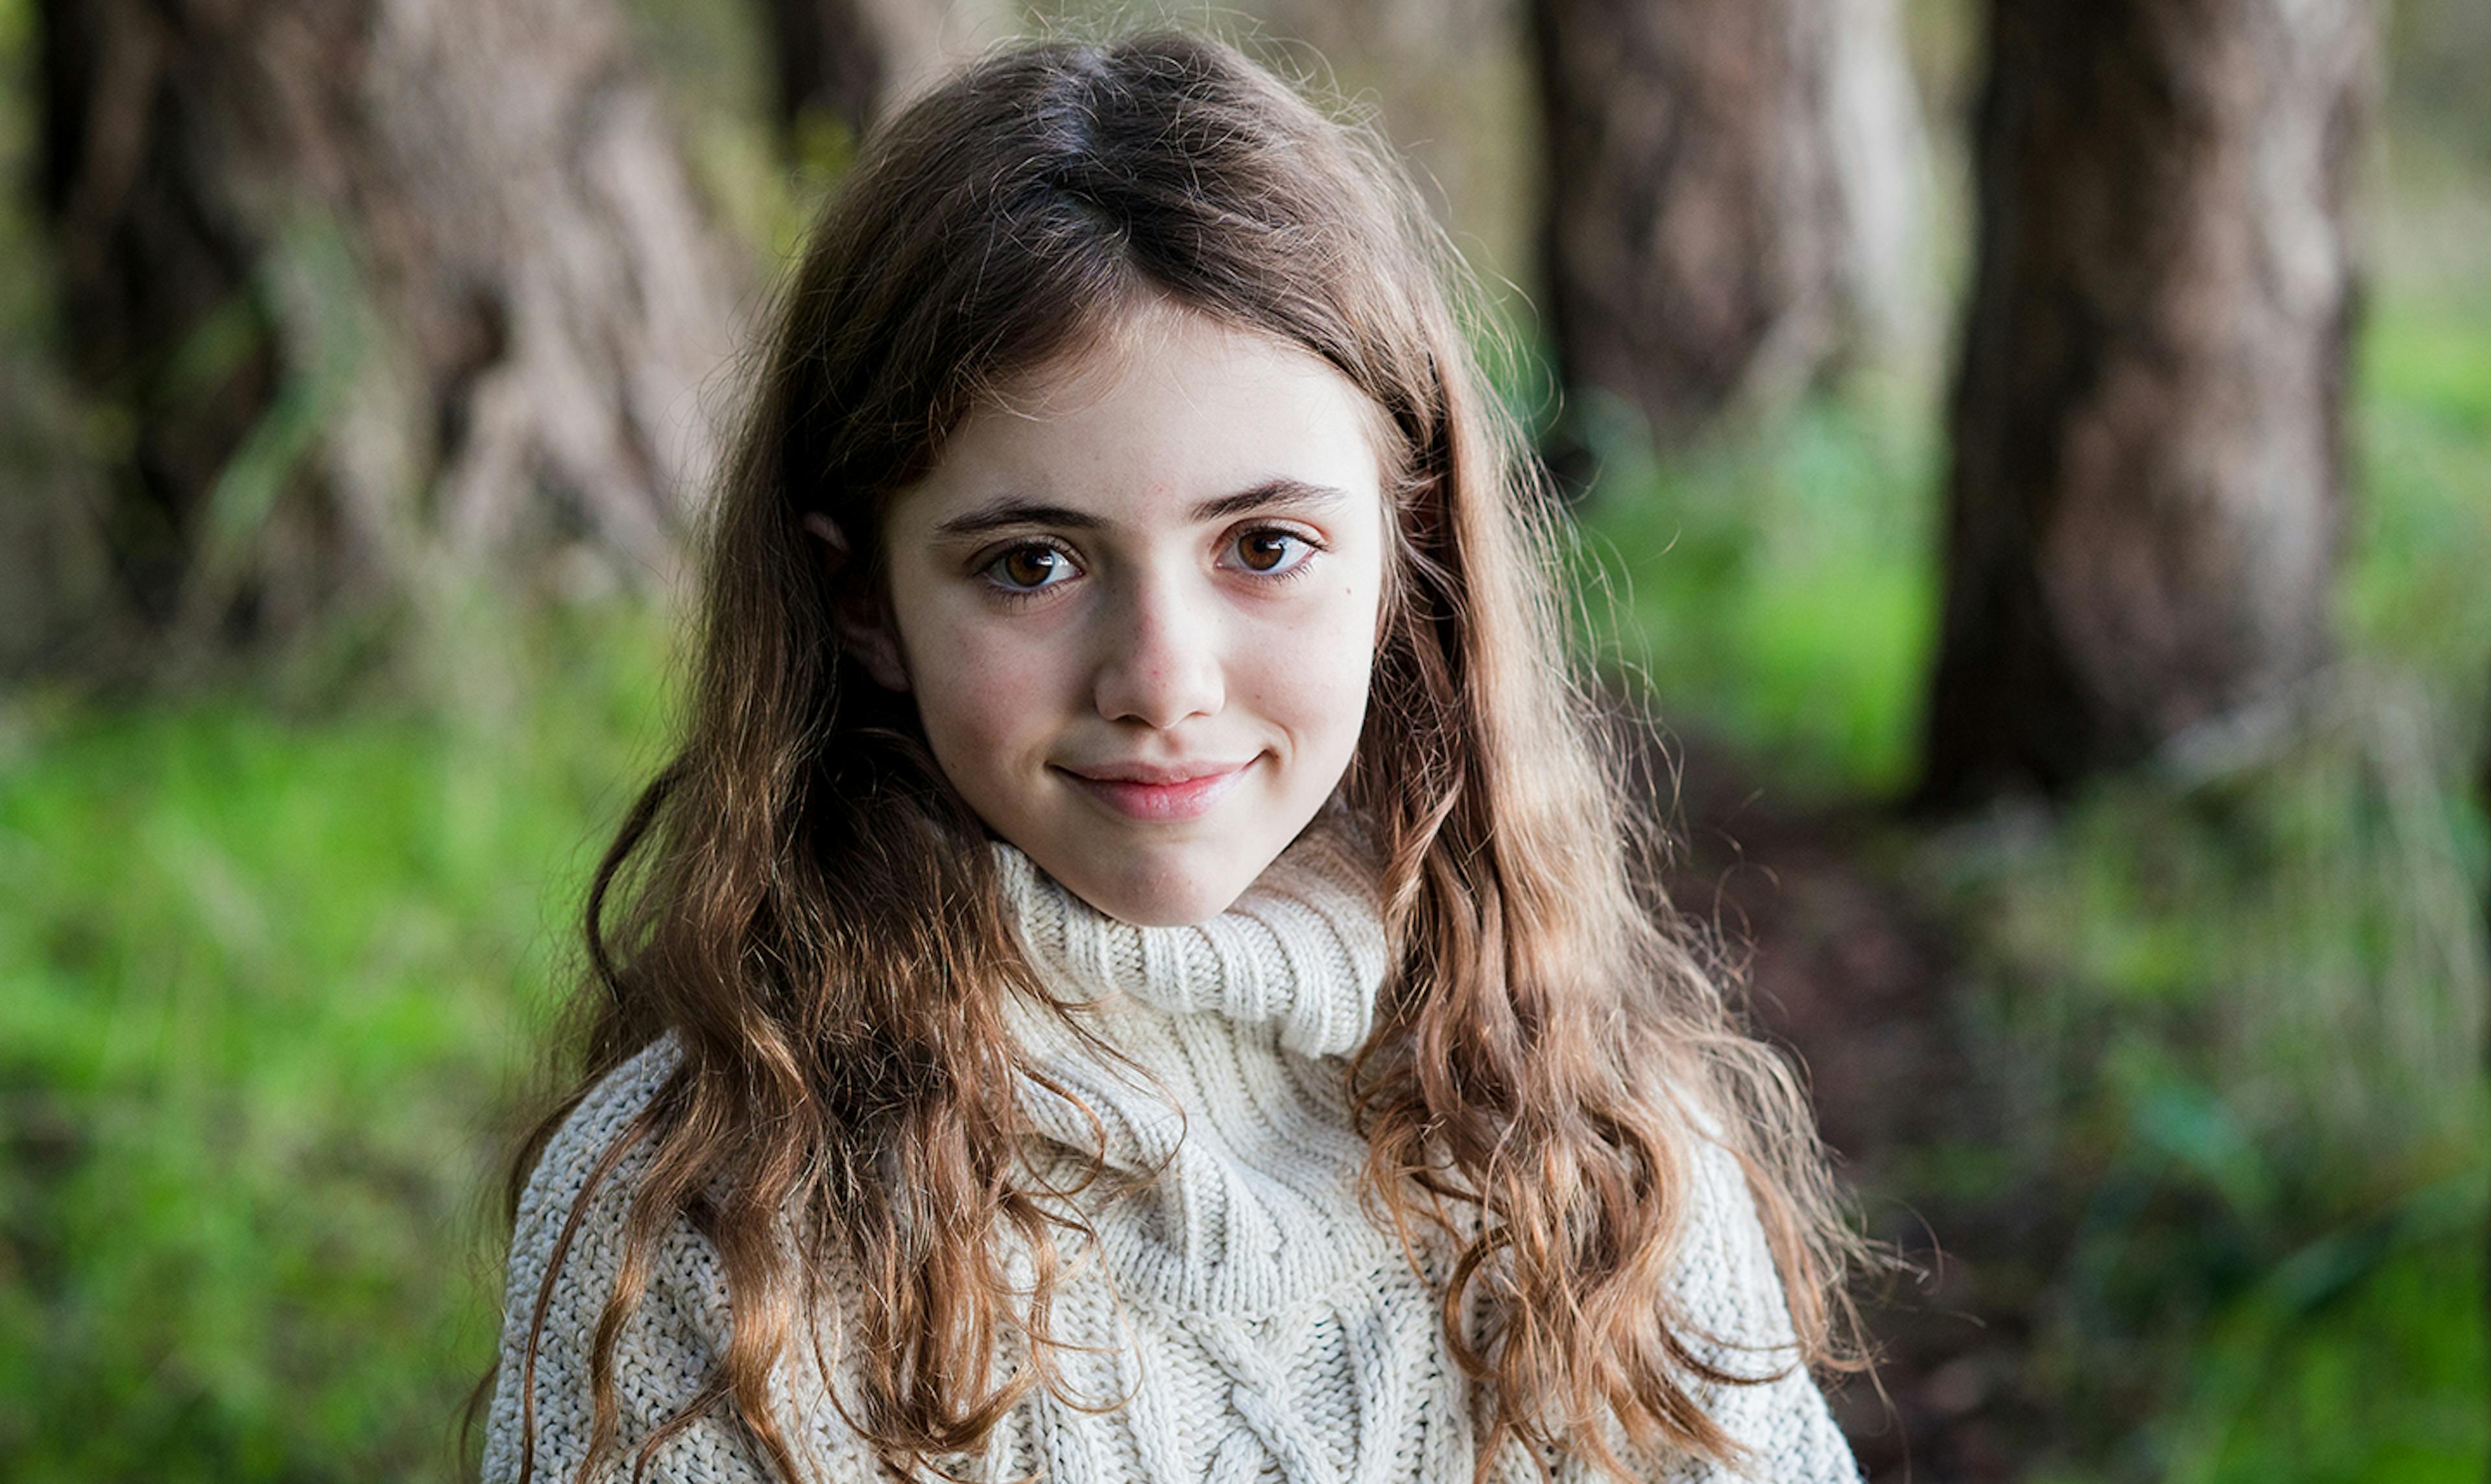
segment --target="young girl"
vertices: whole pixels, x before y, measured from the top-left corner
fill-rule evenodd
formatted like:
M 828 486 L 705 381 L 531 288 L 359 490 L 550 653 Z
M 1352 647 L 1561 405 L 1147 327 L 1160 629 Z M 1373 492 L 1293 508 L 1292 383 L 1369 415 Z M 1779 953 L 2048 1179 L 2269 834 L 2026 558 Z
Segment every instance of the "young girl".
M 1631 864 L 1634 825 L 1568 665 L 1549 558 L 1550 511 L 1444 297 L 1454 261 L 1387 155 L 1215 41 L 1158 35 L 998 55 L 913 105 L 868 141 L 788 292 L 712 537 L 703 650 L 687 740 L 631 810 L 592 892 L 580 1087 L 524 1154 L 484 1470 L 492 1481 L 974 1479 L 1401 1481 L 1856 1477 L 1809 1368 L 1846 1358 L 1833 1331 L 1847 1253 L 1804 1105 L 1780 1061 L 1745 1035 Z

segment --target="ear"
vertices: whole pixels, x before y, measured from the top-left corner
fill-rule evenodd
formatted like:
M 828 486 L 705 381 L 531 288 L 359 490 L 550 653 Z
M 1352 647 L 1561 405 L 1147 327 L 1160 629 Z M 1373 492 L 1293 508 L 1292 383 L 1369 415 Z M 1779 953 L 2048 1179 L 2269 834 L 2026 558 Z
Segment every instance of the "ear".
M 844 533 L 827 517 L 817 512 L 803 516 L 803 527 L 822 543 L 826 576 L 834 581 L 833 621 L 841 646 L 855 655 L 878 684 L 891 690 L 903 692 L 912 688 L 888 602 L 881 595 L 856 591 L 858 585 L 836 581 L 849 566 L 853 549 Z

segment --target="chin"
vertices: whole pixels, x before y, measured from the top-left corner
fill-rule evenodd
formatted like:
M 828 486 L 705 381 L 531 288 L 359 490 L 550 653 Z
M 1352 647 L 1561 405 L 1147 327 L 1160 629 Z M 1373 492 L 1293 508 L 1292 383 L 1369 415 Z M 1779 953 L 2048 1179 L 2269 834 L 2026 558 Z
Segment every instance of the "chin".
M 1225 912 L 1248 887 L 1261 870 L 1240 873 L 1233 860 L 1195 867 L 1183 864 L 1121 874 L 1112 872 L 1067 885 L 1097 910 L 1132 925 L 1150 927 L 1187 926 L 1203 922 Z

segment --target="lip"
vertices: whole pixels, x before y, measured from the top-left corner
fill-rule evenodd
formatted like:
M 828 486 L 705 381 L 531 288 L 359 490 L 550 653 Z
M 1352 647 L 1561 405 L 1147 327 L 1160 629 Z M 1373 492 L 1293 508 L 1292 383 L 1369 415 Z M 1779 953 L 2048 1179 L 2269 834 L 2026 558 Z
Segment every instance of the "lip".
M 1114 812 L 1137 821 L 1154 823 L 1191 820 L 1208 812 L 1246 776 L 1257 759 L 1240 762 L 1162 765 L 1111 764 L 1082 771 L 1059 767 L 1056 771 Z

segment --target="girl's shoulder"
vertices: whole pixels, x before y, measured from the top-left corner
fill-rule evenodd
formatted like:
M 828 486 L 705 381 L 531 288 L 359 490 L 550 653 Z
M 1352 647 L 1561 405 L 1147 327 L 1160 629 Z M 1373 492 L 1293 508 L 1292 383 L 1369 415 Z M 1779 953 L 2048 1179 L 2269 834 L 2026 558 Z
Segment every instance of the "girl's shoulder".
M 579 1098 L 542 1148 L 523 1192 L 512 1237 L 494 1398 L 487 1418 L 484 1475 L 489 1484 L 572 1476 L 598 1434 L 593 1396 L 597 1338 L 623 1271 L 630 1208 L 651 1153 L 650 1140 L 631 1141 L 632 1125 L 682 1062 L 678 1045 L 666 1034 L 605 1073 Z M 659 1232 L 610 1354 L 621 1444 L 628 1450 L 693 1400 L 730 1332 L 722 1269 L 711 1243 L 680 1216 Z M 659 1476 L 760 1482 L 731 1433 L 703 1422 L 677 1435 Z
M 674 1031 L 666 1030 L 602 1075 L 583 1092 L 546 1146 L 548 1153 L 558 1146 L 602 1149 L 634 1118 L 645 1109 L 682 1062 L 682 1052 Z
M 581 1096 L 541 1149 L 519 1203 L 516 1226 L 521 1233 L 540 1226 L 549 1211 L 557 1223 L 571 1210 L 600 1165 L 624 1138 L 680 1064 L 681 1051 L 672 1032 L 666 1032 L 607 1072 Z M 607 1183 L 628 1187 L 636 1161 L 627 1149 L 607 1175 Z
M 1737 1477 L 1780 1480 L 1858 1480 L 1858 1466 L 1801 1349 L 1771 1239 L 1744 1159 L 1727 1140 L 1719 1119 L 1699 1112 L 1685 1150 L 1685 1212 L 1668 1283 L 1691 1355 L 1723 1376 L 1745 1378 L 1745 1383 L 1706 1382 L 1699 1387 L 1708 1413 L 1748 1455 Z

